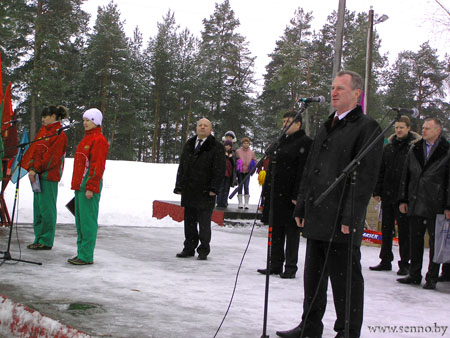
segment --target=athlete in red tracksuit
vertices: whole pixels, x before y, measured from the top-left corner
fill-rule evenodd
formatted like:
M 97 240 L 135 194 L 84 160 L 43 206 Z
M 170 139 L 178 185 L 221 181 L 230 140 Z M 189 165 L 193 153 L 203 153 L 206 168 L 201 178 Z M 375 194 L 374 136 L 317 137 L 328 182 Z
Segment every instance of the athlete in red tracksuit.
M 63 131 L 57 132 L 61 125 L 60 120 L 69 116 L 66 108 L 62 106 L 50 106 L 43 109 L 41 114 L 43 125 L 35 138 L 36 142 L 32 143 L 22 159 L 22 167 L 26 169 L 29 173 L 30 182 L 34 183 L 38 174 L 39 177 L 41 192 L 34 192 L 33 213 L 33 224 L 35 236 L 34 242 L 26 247 L 33 250 L 50 250 L 53 246 L 55 234 L 57 214 L 56 205 L 58 190 L 58 184 L 62 175 L 67 144 L 67 137 Z
M 93 263 L 93 255 L 97 236 L 99 203 L 102 186 L 102 177 L 104 172 L 106 159 L 108 154 L 109 144 L 101 131 L 102 115 L 101 111 L 95 108 L 86 111 L 83 115 L 83 124 L 85 131 L 85 135 L 77 147 L 74 159 L 74 167 L 72 181 L 72 190 L 75 190 L 75 217 L 77 232 L 77 256 L 68 260 L 69 263 L 76 265 L 85 265 Z

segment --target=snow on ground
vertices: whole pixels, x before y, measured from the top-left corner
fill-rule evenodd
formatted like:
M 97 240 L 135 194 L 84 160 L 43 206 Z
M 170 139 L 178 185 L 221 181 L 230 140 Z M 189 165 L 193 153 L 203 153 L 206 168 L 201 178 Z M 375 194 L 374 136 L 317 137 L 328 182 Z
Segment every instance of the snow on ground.
M 241 227 L 225 227 L 213 226 L 212 251 L 207 261 L 198 261 L 194 258 L 178 259 L 174 255 L 182 249 L 183 235 L 182 223 L 175 222 L 169 218 L 158 220 L 151 218 L 153 200 L 175 200 L 179 196 L 172 194 L 177 166 L 108 160 L 100 209 L 100 228 L 93 266 L 76 267 L 65 262 L 76 253 L 76 234 L 73 218 L 63 206 L 73 195 L 70 186 L 72 160 L 68 159 L 59 191 L 58 206 L 58 223 L 54 248 L 50 251 L 32 252 L 24 247 L 33 240 L 32 226 L 20 224 L 14 228 L 11 250 L 12 257 L 41 262 L 42 266 L 9 261 L 0 267 L 0 293 L 64 323 L 98 337 L 162 338 L 213 337 L 228 306 L 240 261 L 248 241 L 251 230 L 249 223 Z M 379 248 L 362 246 L 362 263 L 365 280 L 365 309 L 362 337 L 399 337 L 416 338 L 450 336 L 450 320 L 448 308 L 450 301 L 450 283 L 438 283 L 437 290 L 424 290 L 420 287 L 402 285 L 396 282 L 396 272 L 372 272 L 367 268 L 378 263 Z M 228 317 L 217 337 L 260 337 L 262 333 L 265 277 L 257 273 L 255 269 L 265 267 L 267 227 L 257 226 L 241 269 L 236 292 Z M 302 310 L 303 289 L 302 276 L 305 242 L 301 239 L 299 271 L 295 280 L 283 280 L 276 276 L 270 278 L 269 306 L 267 334 L 275 338 L 275 331 L 289 329 L 298 324 Z M 30 224 L 32 212 L 32 195 L 26 177 L 20 187 L 19 221 Z M 324 337 L 334 337 L 333 327 L 335 316 L 330 287 L 328 305 L 324 320 L 325 328 Z M 256 204 L 260 190 L 255 177 L 251 179 L 251 203 Z M 0 228 L 0 251 L 5 249 L 9 233 L 8 229 Z M 14 189 L 11 185 L 4 198 L 11 204 Z M 74 303 L 93 307 L 85 311 L 72 307 Z M 3 320 L 0 306 L 0 322 Z

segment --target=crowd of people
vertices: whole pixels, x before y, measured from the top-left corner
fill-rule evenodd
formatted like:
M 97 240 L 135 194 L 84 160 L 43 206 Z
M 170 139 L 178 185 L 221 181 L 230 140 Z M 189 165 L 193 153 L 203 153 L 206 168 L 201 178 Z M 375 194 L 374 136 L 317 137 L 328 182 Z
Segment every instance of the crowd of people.
M 326 310 L 328 279 L 331 283 L 336 315 L 334 329 L 337 333 L 336 337 L 359 337 L 363 321 L 364 283 L 361 266 L 361 246 L 367 207 L 371 197 L 381 203 L 383 244 L 380 253 L 381 263 L 369 269 L 376 271 L 391 270 L 393 261 L 392 244 L 396 223 L 398 230 L 400 255 L 398 283 L 420 285 L 425 231 L 429 233 L 430 258 L 424 289 L 435 289 L 437 281 L 450 281 L 450 264 L 443 264 L 442 273 L 439 277 L 439 264 L 433 263 L 435 218 L 439 212 L 450 219 L 450 155 L 448 142 L 442 134 L 442 123 L 436 118 L 427 118 L 424 122 L 421 135 L 411 131 L 411 122 L 407 116 L 396 117 L 395 134 L 388 138 L 388 143 L 384 146 L 380 127 L 376 121 L 364 113 L 359 102 L 364 82 L 360 75 L 351 71 L 341 71 L 334 78 L 331 93 L 331 101 L 335 110 L 318 131 L 314 140 L 310 139 L 301 128 L 302 120 L 294 111 L 283 115 L 283 135 L 275 145 L 267 170 L 263 191 L 263 222 L 273 226 L 270 269 L 257 269 L 258 273 L 279 275 L 282 279 L 296 277 L 300 232 L 307 240 L 303 276 L 304 289 L 303 312 L 299 325 L 288 331 L 277 331 L 277 336 L 287 338 L 310 337 L 322 337 L 323 327 L 322 319 Z M 227 208 L 230 187 L 242 182 L 247 173 L 252 172 L 256 159 L 247 136 L 241 139 L 241 147 L 234 152 L 233 145 L 237 140 L 233 131 L 226 132 L 221 142 L 212 135 L 212 123 L 204 118 L 197 123 L 197 135 L 188 140 L 183 149 L 174 192 L 181 195 L 181 203 L 185 208 L 185 236 L 184 249 L 175 256 L 182 258 L 194 256 L 197 249 L 198 260 L 206 260 L 210 252 L 211 218 L 217 194 L 217 207 Z M 239 189 L 238 208 L 248 208 L 248 181 Z M 372 147 L 367 153 L 363 151 L 370 143 Z M 328 189 L 335 183 L 335 190 Z M 361 153 L 365 155 L 354 161 Z
M 62 106 L 50 106 L 43 109 L 41 115 L 42 126 L 22 158 L 22 165 L 28 172 L 33 189 L 33 226 L 35 237 L 34 242 L 26 247 L 31 250 L 51 250 L 54 242 L 57 210 L 56 205 L 58 190 L 58 183 L 62 176 L 67 145 L 67 140 L 61 120 L 68 117 L 68 110 Z M 85 132 L 84 137 L 76 148 L 71 189 L 75 191 L 74 204 L 74 211 L 77 234 L 77 253 L 75 257 L 68 259 L 68 263 L 75 265 L 89 265 L 94 263 L 94 250 L 97 236 L 99 204 L 102 187 L 102 179 L 109 147 L 108 143 L 101 130 L 103 116 L 100 110 L 92 107 L 83 113 L 83 125 Z
M 359 102 L 364 82 L 360 75 L 351 71 L 340 71 L 334 78 L 331 91 L 331 101 L 335 110 L 322 125 L 313 141 L 302 129 L 302 117 L 293 110 L 283 115 L 282 136 L 273 144 L 263 189 L 263 209 L 262 222 L 273 225 L 270 269 L 257 269 L 257 273 L 278 275 L 282 278 L 296 278 L 300 234 L 307 239 L 303 276 L 304 293 L 303 310 L 299 324 L 291 330 L 277 332 L 278 337 L 322 337 L 323 329 L 322 319 L 326 309 L 328 280 L 331 284 L 336 314 L 334 329 L 338 337 L 359 337 L 363 321 L 364 283 L 361 266 L 361 245 L 367 207 L 371 197 L 381 203 L 382 217 L 382 244 L 379 264 L 369 268 L 374 271 L 392 271 L 392 242 L 397 224 L 400 256 L 397 282 L 404 284 L 421 285 L 425 231 L 429 233 L 429 262 L 423 289 L 435 289 L 437 282 L 450 281 L 450 264 L 444 264 L 439 277 L 440 265 L 433 262 L 436 214 L 443 214 L 450 220 L 450 144 L 442 134 L 442 123 L 433 116 L 424 120 L 421 136 L 411 130 L 411 120 L 405 116 L 398 117 L 395 123 L 395 132 L 384 147 L 381 128 L 375 120 L 364 113 Z M 239 149 L 234 149 L 238 139 L 233 131 L 227 131 L 221 140 L 214 136 L 212 122 L 203 117 L 196 124 L 196 135 L 188 139 L 183 147 L 177 172 L 174 193 L 181 195 L 181 204 L 184 208 L 184 247 L 175 257 L 182 258 L 197 256 L 197 260 L 207 260 L 211 250 L 211 219 L 214 207 L 227 208 L 230 189 L 238 184 L 238 209 L 249 209 L 249 175 L 255 171 L 257 160 L 249 136 L 241 137 Z M 42 111 L 42 128 L 25 154 L 22 163 L 34 188 L 34 242 L 27 246 L 32 250 L 52 250 L 55 234 L 58 185 L 63 170 L 67 139 L 60 121 L 68 116 L 67 108 L 60 106 L 49 106 Z M 109 145 L 101 130 L 103 116 L 100 110 L 93 108 L 83 112 L 84 135 L 75 152 L 72 188 L 75 192 L 74 210 L 77 233 L 77 255 L 67 261 L 78 266 L 93 264 L 102 181 Z M 371 144 L 370 151 L 364 151 Z

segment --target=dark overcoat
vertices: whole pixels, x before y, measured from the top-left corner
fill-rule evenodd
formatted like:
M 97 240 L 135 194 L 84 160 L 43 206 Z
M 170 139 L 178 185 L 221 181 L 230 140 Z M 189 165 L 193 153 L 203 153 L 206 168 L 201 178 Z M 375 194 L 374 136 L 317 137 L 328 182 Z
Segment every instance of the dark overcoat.
M 450 210 L 449 177 L 449 150 L 450 146 L 445 138 L 441 137 L 438 144 L 428 160 L 429 161 L 425 161 L 423 139 L 411 147 L 406 160 L 400 186 L 399 199 L 399 203 L 408 203 L 408 216 L 420 216 L 426 218 L 433 218 L 439 213 L 443 213 L 444 209 Z
M 217 194 L 225 174 L 225 168 L 224 147 L 214 136 L 210 135 L 203 143 L 199 151 L 195 152 L 195 147 L 197 136 L 192 137 L 186 142 L 181 155 L 174 192 L 181 193 L 181 205 L 201 209 L 205 209 L 214 208 L 215 202 L 215 196 L 210 196 L 210 192 Z
M 301 182 L 294 216 L 306 219 L 303 231 L 303 236 L 309 239 L 344 243 L 348 242 L 350 236 L 341 233 L 341 224 L 353 225 L 355 230 L 354 243 L 357 247 L 361 244 L 367 206 L 376 182 L 381 161 L 383 145 L 382 137 L 361 161 L 356 170 L 356 181 L 354 190 L 353 199 L 347 181 L 343 180 L 319 205 L 313 205 L 316 200 L 335 180 L 343 170 L 368 143 L 381 133 L 381 129 L 376 121 L 363 114 L 361 107 L 359 105 L 331 128 L 331 124 L 334 114 L 330 116 L 319 131 L 314 141 Z M 339 209 L 340 196 L 345 186 L 345 192 Z M 336 231 L 333 230 L 336 224 Z
M 420 135 L 414 132 L 409 132 L 407 137 L 403 139 L 399 139 L 395 134 L 391 135 L 388 139 L 388 144 L 385 145 L 383 151 L 383 156 L 377 183 L 373 195 L 376 196 L 380 196 L 384 204 L 391 204 L 398 203 L 398 195 L 403 169 L 411 144 L 417 143 L 421 139 Z
M 311 138 L 307 136 L 303 130 L 300 130 L 295 133 L 282 139 L 277 149 L 274 183 L 274 199 L 273 204 L 274 222 L 273 226 L 285 226 L 293 222 L 293 217 L 294 205 L 291 200 L 297 200 L 298 190 L 303 171 L 312 142 Z M 264 185 L 264 206 L 262 218 L 262 222 L 269 223 L 270 199 L 272 167 L 273 166 L 270 162 Z

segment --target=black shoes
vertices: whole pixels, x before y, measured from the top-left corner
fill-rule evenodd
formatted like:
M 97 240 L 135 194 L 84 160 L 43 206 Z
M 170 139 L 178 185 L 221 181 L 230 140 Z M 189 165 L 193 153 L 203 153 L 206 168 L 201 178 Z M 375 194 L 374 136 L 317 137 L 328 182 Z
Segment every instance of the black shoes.
M 281 274 L 282 272 L 282 270 L 280 269 L 271 269 L 270 272 L 271 276 L 273 274 Z M 261 274 L 266 274 L 267 269 L 257 269 L 257 272 Z
M 423 289 L 432 290 L 436 289 L 436 286 L 437 282 L 435 281 L 426 281 L 426 282 L 423 287 Z
M 205 254 L 199 254 L 197 258 L 197 260 L 207 260 L 207 255 Z
M 277 336 L 284 338 L 300 338 L 302 333 L 302 328 L 300 325 L 295 328 L 287 331 L 276 331 Z M 305 334 L 304 333 L 303 338 L 320 338 L 323 336 L 321 335 L 315 335 Z
M 299 325 L 293 329 L 285 331 L 276 331 L 277 336 L 284 338 L 299 338 L 301 335 L 302 331 L 302 327 Z
M 46 246 L 40 243 L 34 243 L 29 245 L 28 244 L 27 248 L 33 250 L 51 250 L 52 248 L 53 247 Z
M 370 267 L 369 268 L 370 270 L 375 271 L 391 271 L 392 269 L 392 265 L 389 261 L 389 263 L 381 261 L 378 265 Z
M 283 271 L 285 272 L 280 273 L 280 278 L 285 279 L 292 279 L 296 277 L 296 273 L 294 272 L 289 272 Z
M 176 254 L 176 257 L 179 258 L 185 258 L 194 256 L 194 252 L 189 252 L 184 250 Z
M 397 279 L 398 282 L 402 284 L 409 284 L 420 285 L 421 283 L 421 277 L 417 278 L 418 277 L 412 277 L 408 275 L 409 276 Z
M 402 266 L 402 268 L 401 266 L 397 272 L 397 275 L 402 276 L 407 276 L 409 272 L 409 269 L 405 267 Z
M 446 275 L 442 274 L 438 277 L 437 281 L 440 282 L 446 282 L 450 281 L 450 275 Z

